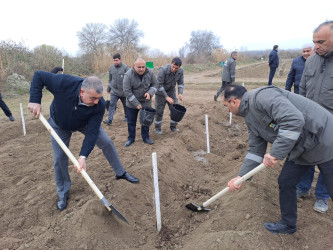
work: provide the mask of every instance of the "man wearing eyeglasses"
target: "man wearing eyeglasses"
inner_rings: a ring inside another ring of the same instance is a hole
[[[54,98],[50,107],[50,114],[49,123],[68,148],[72,132],[79,131],[85,135],[78,159],[79,166],[74,166],[79,173],[82,169],[86,170],[86,160],[96,144],[101,150],[116,174],[116,180],[124,179],[132,183],[138,183],[139,180],[125,171],[113,143],[102,127],[101,124],[105,110],[105,101],[103,98],[103,83],[96,77],[92,76],[84,79],[65,74],[57,74],[41,71],[36,71],[31,82],[30,95],[30,99],[28,107],[29,111],[38,119],[42,109],[41,105],[42,93],[44,86],[53,94]],[[58,210],[62,211],[67,208],[67,203],[71,182],[68,170],[68,157],[51,135],[51,140],[54,156],[54,173],[57,186],[57,191],[59,200],[56,205]]]
[[[136,124],[139,111],[144,107],[148,107],[151,108],[152,98],[156,92],[158,88],[158,83],[153,71],[146,67],[146,62],[141,58],[137,58],[134,64],[134,67],[127,71],[124,77],[123,83],[123,87],[124,93],[126,97],[126,101],[128,120],[128,139],[124,146],[128,147],[134,143],[136,135]],[[153,142],[150,138],[149,133],[149,126],[141,125],[141,134],[143,142],[152,146]]]
[[[275,234],[291,234],[297,231],[296,223],[297,219],[297,207],[296,186],[306,172],[314,165],[318,165],[331,198],[333,194],[333,116],[325,109],[316,103],[304,97],[279,88],[274,86],[264,87],[247,92],[245,88],[239,85],[230,85],[225,89],[223,102],[230,112],[236,115],[244,117],[248,129],[249,137],[249,147],[241,168],[237,177],[229,181],[228,185],[231,191],[239,189],[242,185],[235,185],[235,181],[256,167],[261,163],[268,167],[273,167],[277,165],[279,160],[283,160],[287,157],[282,170],[278,179],[281,216],[281,221],[274,223],[264,223],[267,230]],[[270,151],[266,153],[268,143],[272,144]]]

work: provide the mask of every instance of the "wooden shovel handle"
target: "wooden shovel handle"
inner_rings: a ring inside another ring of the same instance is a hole
[[[74,165],[79,166],[79,164],[77,160],[67,147],[62,140],[44,117],[41,113],[39,117],[39,118],[44,125],[59,145],[61,147],[72,162]],[[104,197],[103,195],[100,191],[86,172],[86,171],[82,169],[81,172],[81,174],[88,183],[95,193],[99,198],[101,201]]]
[[[236,185],[238,185],[242,183],[251,177],[265,168],[265,166],[262,162],[261,164],[243,176],[237,180],[235,182]],[[217,199],[219,198],[228,192],[230,188],[228,186],[221,191],[202,204],[203,207],[206,207]]]

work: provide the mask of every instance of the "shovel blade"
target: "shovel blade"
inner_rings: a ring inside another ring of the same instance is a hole
[[[186,209],[187,208],[192,211],[199,212],[207,212],[211,210],[211,209],[203,207],[203,205],[199,206],[198,206],[193,203],[190,203],[186,205]]]
[[[122,214],[113,206],[107,201],[105,197],[104,196],[101,200],[101,201],[109,211],[113,212],[118,218],[127,223],[128,223],[128,222]]]
[[[110,206],[111,210],[118,218],[127,223],[128,223],[128,222],[124,216],[114,207],[111,205]]]

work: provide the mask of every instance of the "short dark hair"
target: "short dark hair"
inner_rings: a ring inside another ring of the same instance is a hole
[[[322,23],[315,29],[313,33],[317,33],[323,26],[329,26],[332,33],[333,31],[333,21],[326,21]]]
[[[230,98],[241,99],[246,92],[247,92],[246,88],[240,85],[236,84],[231,84],[227,86],[224,91],[224,97],[226,100],[230,100]]]
[[[273,48],[273,50],[276,50],[278,47],[278,45],[274,45]]]
[[[121,59],[121,55],[118,53],[117,53],[113,55],[113,59]]]
[[[177,66],[181,66],[182,64],[182,62],[180,58],[178,57],[174,57],[176,58],[173,58],[171,63],[176,65]]]
[[[232,56],[236,54],[238,54],[238,52],[236,51],[232,51],[231,53],[231,57]]]

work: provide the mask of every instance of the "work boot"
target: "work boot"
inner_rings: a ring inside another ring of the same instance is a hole
[[[107,120],[103,120],[103,123],[108,124],[106,125],[110,126],[112,125],[112,121],[108,119]]]
[[[173,132],[178,132],[180,130],[178,128],[174,127],[170,127],[170,130]]]
[[[322,199],[318,199],[318,201],[317,199],[313,207],[314,210],[320,213],[326,213],[328,209],[328,205],[327,201],[326,201]]]
[[[304,198],[309,196],[310,194],[310,190],[306,191],[305,192],[299,189],[296,189],[296,193],[297,199],[298,199],[302,197]]]
[[[9,117],[10,121],[15,121],[15,119],[12,115]]]
[[[162,135],[163,133],[161,129],[161,125],[157,124],[159,125],[155,124],[155,130],[156,134]]]
[[[217,95],[214,95],[214,101],[217,102],[217,97],[218,99]]]

